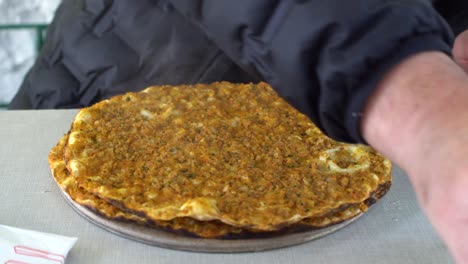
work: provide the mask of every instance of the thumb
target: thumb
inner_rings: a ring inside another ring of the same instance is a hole
[[[467,72],[468,72],[468,30],[465,30],[465,31],[458,35],[456,39],[452,50],[455,62],[459,65]]]

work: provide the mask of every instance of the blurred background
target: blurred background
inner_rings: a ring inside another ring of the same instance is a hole
[[[5,109],[19,87],[24,76],[32,65],[40,47],[47,28],[47,24],[51,22],[54,13],[61,0],[0,0],[0,109]]]

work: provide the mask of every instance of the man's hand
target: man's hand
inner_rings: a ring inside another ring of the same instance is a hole
[[[421,204],[434,226],[446,243],[458,263],[468,263],[468,75],[446,55],[436,52],[428,52],[416,55],[406,60],[394,68],[380,83],[378,87],[367,103],[362,122],[362,133],[367,142],[391,159],[408,173]],[[465,60],[459,58],[468,58],[468,47],[455,46],[457,59],[457,63],[468,68]],[[457,39],[457,45],[464,41],[468,41],[468,36],[464,35]]]

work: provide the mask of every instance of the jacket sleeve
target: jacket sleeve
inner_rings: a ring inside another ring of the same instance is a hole
[[[450,54],[453,38],[451,30],[429,3],[421,0],[357,0],[353,1],[331,0],[235,0],[169,0],[170,4],[189,20],[196,24],[229,56],[245,70],[269,82],[274,89],[294,106],[312,119],[329,136],[340,141],[365,143],[360,134],[360,120],[366,100],[386,72],[393,66],[402,60],[416,53],[426,51],[440,51]]]

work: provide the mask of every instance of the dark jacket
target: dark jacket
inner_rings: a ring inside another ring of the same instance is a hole
[[[333,138],[350,142],[362,142],[359,129],[360,116],[366,100],[384,74],[394,65],[410,55],[427,50],[436,50],[450,54],[453,37],[450,29],[429,2],[421,0],[356,0],[352,1],[336,0],[159,0],[63,0],[50,27],[45,45],[40,55],[11,104],[11,109],[37,108],[75,108],[87,106],[116,94],[140,90],[150,85],[163,84],[207,83],[220,80],[237,82],[266,81],[293,105],[308,116]]]

